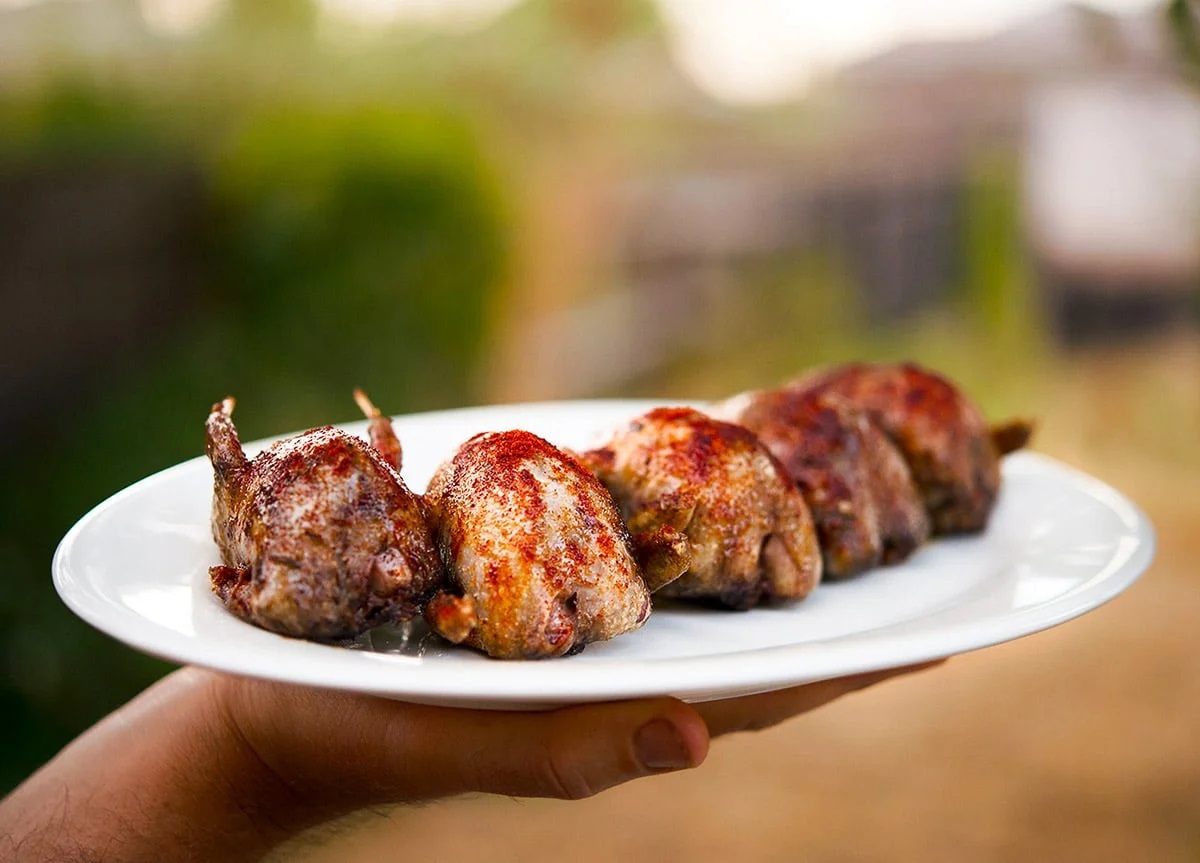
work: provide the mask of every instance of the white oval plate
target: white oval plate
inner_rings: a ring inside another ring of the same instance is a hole
[[[378,629],[359,640],[357,649],[285,638],[247,624],[230,615],[209,590],[207,568],[220,561],[209,530],[212,473],[206,458],[197,458],[150,476],[99,504],[67,533],[53,558],[54,583],[65,603],[84,620],[137,649],[175,661],[261,678],[378,694],[415,702],[488,708],[527,708],[668,694],[693,702],[767,691],[811,681],[938,658],[1002,642],[1060,624],[1100,605],[1127,588],[1149,564],[1154,550],[1153,526],[1136,506],[1102,482],[1036,453],[1019,453],[1005,459],[1003,489],[988,530],[980,536],[935,540],[902,565],[875,570],[849,581],[822,585],[804,601],[788,606],[734,612],[673,606],[655,611],[643,629],[566,658],[526,662],[501,662],[443,642],[418,624],[406,629]],[[398,417],[395,424],[404,447],[404,476],[413,489],[423,489],[437,464],[476,431],[525,428],[568,448],[594,445],[621,423],[660,402],[582,401],[475,408]],[[365,435],[365,423],[352,423],[346,429]]]

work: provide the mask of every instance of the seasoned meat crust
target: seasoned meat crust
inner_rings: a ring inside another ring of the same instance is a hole
[[[685,408],[660,408],[634,420],[605,446],[585,453],[581,457],[612,493],[626,519],[650,581],[663,585],[660,595],[711,601],[731,608],[749,608],[764,599],[794,599],[807,595],[821,579],[821,562],[812,520],[801,496],[777,459],[746,429]]]
[[[878,565],[903,561],[930,536],[929,521],[902,454],[866,414],[838,396],[786,387],[743,394],[720,407],[721,414],[753,431],[782,463],[801,491],[815,522],[826,578],[846,577]]]
[[[395,469],[376,448],[335,427],[318,428],[277,442],[250,461],[243,452],[232,418],[232,398],[214,405],[206,425],[208,454],[214,468],[213,535],[224,563],[209,570],[214,591],[235,615],[260,627],[289,636],[319,639],[349,638],[377,624],[406,620],[414,616],[440,580],[440,565],[422,501],[406,487]],[[385,418],[372,418],[372,437],[391,435],[390,455],[399,461],[399,447]]]
[[[467,644],[498,658],[544,658],[574,652],[591,642],[606,640],[640,627],[650,613],[650,599],[631,552],[629,537],[611,497],[597,479],[570,455],[527,431],[484,433],[471,438],[436,472],[426,495],[437,527],[437,541],[451,587],[432,601],[425,615],[431,626],[449,640]]]
[[[868,413],[902,451],[931,519],[934,534],[974,533],[985,528],[1000,487],[999,458],[1003,451],[1024,445],[1030,434],[1029,424],[1017,423],[1005,427],[994,439],[979,408],[946,378],[915,364],[877,365],[856,363],[820,370],[800,378],[792,385],[801,391],[837,394]]]
[[[651,611],[650,593],[742,609],[767,601],[803,598],[825,577],[840,578],[905,559],[932,534],[971,533],[985,528],[1000,487],[1000,457],[1027,444],[1034,426],[1018,418],[989,428],[979,408],[945,378],[914,364],[878,365],[855,363],[810,372],[781,388],[747,393],[715,407],[711,416],[688,408],[660,408],[634,419],[602,447],[574,456],[525,431],[482,433],[465,442],[435,473],[426,496],[412,494],[399,475],[402,451],[390,421],[359,391],[354,396],[369,419],[368,442],[329,426],[279,441],[249,460],[232,421],[233,398],[214,405],[206,423],[207,452],[214,469],[212,531],[223,562],[209,570],[213,591],[235,616],[283,635],[323,640],[349,638],[379,624],[400,622],[422,614],[440,636],[499,658],[531,659],[565,655],[641,627]]]

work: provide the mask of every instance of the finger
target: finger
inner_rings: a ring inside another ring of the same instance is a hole
[[[759,730],[773,726],[795,716],[808,712],[850,693],[858,691],[888,679],[940,665],[945,659],[931,662],[837,678],[766,693],[698,704],[694,705],[703,718],[712,737],[743,731]]]
[[[544,712],[520,713],[433,707],[315,689],[224,678],[231,720],[254,754],[296,794],[342,810],[382,802],[417,801],[477,791],[519,796],[581,798],[635,778],[697,766],[708,753],[708,733],[704,721],[692,707],[670,698],[589,705]]]
[[[693,708],[671,698],[580,706],[541,713],[501,713],[431,709],[436,732],[425,752],[442,765],[448,760],[464,769],[456,776],[446,776],[451,785],[433,788],[434,796],[461,790],[486,791],[514,795],[579,799],[639,777],[699,766],[708,752],[708,732],[703,721]],[[437,751],[444,742],[446,751]]]

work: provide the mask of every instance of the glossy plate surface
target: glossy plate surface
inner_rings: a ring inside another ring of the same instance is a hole
[[[148,477],[100,504],[76,524],[61,542],[53,562],[54,583],[67,606],[92,625],[137,649],[169,659],[250,676],[379,694],[410,701],[489,708],[527,708],[665,694],[698,701],[764,691],[844,674],[886,668],[950,655],[1017,638],[1070,620],[1117,596],[1146,569],[1154,552],[1153,528],[1139,508],[1102,482],[1037,453],[1018,453],[1004,460],[1004,488],[987,532],[977,537],[936,540],[900,566],[871,571],[851,581],[821,585],[807,600],[785,607],[732,612],[672,606],[656,610],[642,629],[563,659],[503,663],[442,642],[418,624],[406,629],[375,629],[351,648],[288,639],[256,628],[231,616],[209,591],[207,567],[220,561],[209,531],[212,472],[206,458],[197,458]],[[526,428],[562,446],[585,447],[600,442],[619,424],[660,402],[583,401],[476,408],[398,417],[395,424],[404,447],[404,477],[413,489],[423,489],[437,464],[476,431]],[[345,428],[365,435],[365,422]]]

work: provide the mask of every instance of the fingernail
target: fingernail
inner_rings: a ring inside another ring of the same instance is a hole
[[[642,765],[649,771],[662,771],[683,769],[691,766],[691,757],[687,746],[675,726],[664,719],[655,719],[641,727],[636,733],[634,739],[635,751]]]

